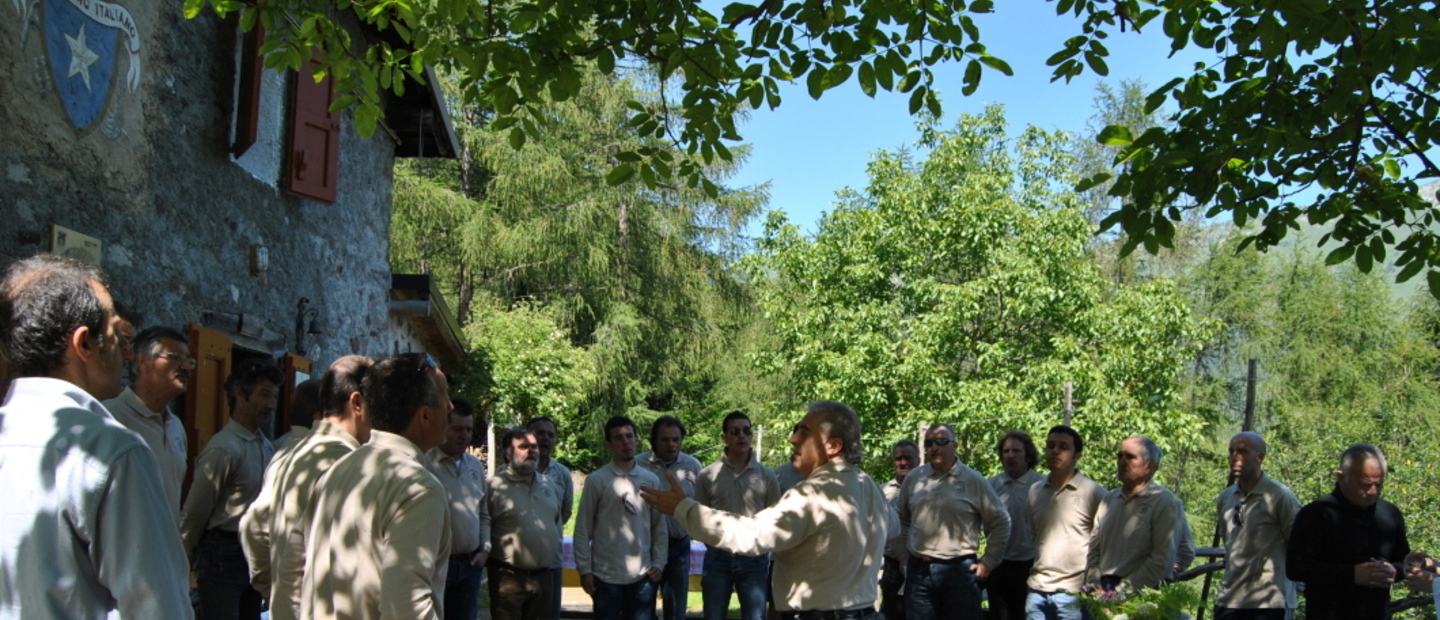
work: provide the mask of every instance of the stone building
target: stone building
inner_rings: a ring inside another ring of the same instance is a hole
[[[425,349],[450,367],[464,359],[458,328],[426,276],[396,277],[388,261],[392,167],[397,157],[452,157],[457,148],[442,99],[433,87],[413,86],[387,104],[386,124],[370,138],[359,137],[349,113],[329,114],[330,84],[262,68],[255,58],[256,42],[231,21],[206,13],[192,20],[182,17],[181,3],[128,0],[14,0],[0,3],[0,228],[0,265],[45,250],[89,257],[109,274],[116,299],[140,316],[139,327],[162,324],[190,331],[192,353],[201,359],[185,408],[192,458],[228,417],[218,385],[234,362],[257,356],[271,356],[298,379],[321,372],[335,357],[353,352],[374,355]],[[355,27],[356,39],[373,42],[380,34]],[[283,415],[277,415],[277,434],[284,431]]]

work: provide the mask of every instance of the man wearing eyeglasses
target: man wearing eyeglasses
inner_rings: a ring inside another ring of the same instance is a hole
[[[907,549],[910,555],[906,576],[906,620],[926,620],[944,619],[977,620],[981,618],[981,585],[1001,561],[1010,539],[1011,523],[1004,504],[982,475],[957,460],[955,431],[948,424],[934,424],[926,432],[924,441],[927,463],[907,475],[897,504],[902,527],[908,528]],[[983,556],[978,556],[982,527],[989,532]]]
[[[662,487],[668,487],[666,472],[674,473],[689,497],[695,497],[696,481],[702,467],[697,459],[682,451],[686,431],[682,422],[674,416],[666,415],[657,419],[652,425],[650,435],[651,450],[636,456],[636,462],[656,476]],[[682,620],[685,616],[688,594],[691,539],[671,516],[665,518],[668,535],[667,558],[659,587],[663,602],[663,620]]]
[[[195,364],[181,333],[168,327],[154,326],[141,331],[132,343],[136,373],[133,383],[117,397],[103,403],[118,422],[139,434],[155,455],[159,464],[163,487],[178,528],[181,505],[181,489],[187,465],[187,444],[183,421],[169,409],[169,403],[185,392]]]
[[[1265,440],[1255,432],[1243,432],[1233,437],[1229,445],[1229,462],[1231,474],[1236,482],[1222,491],[1217,498],[1217,509],[1226,552],[1224,577],[1217,597],[1215,615],[1216,620],[1285,620],[1288,611],[1296,607],[1295,587],[1286,575],[1286,544],[1300,506],[1297,497],[1289,488],[1266,475],[1262,467],[1267,452]]]
[[[701,505],[739,515],[752,516],[775,504],[781,496],[778,480],[773,472],[760,463],[752,448],[752,423],[744,412],[732,411],[724,418],[722,425],[725,448],[721,459],[701,471],[696,487],[695,501]],[[725,620],[732,591],[739,597],[742,620],[760,620],[764,619],[768,588],[768,554],[745,555],[734,554],[716,546],[707,545],[702,582],[704,616],[706,620]]]
[[[200,616],[209,620],[258,620],[262,606],[260,593],[253,588],[239,533],[241,519],[262,488],[265,469],[274,454],[273,446],[261,431],[275,410],[283,377],[281,371],[268,359],[243,362],[227,379],[225,385],[231,413],[231,421],[210,439],[196,461],[194,477],[182,510],[180,525],[182,538],[195,570],[200,600]]]

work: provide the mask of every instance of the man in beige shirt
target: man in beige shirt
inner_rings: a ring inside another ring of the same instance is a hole
[[[1084,586],[1088,552],[1093,535],[1096,514],[1106,490],[1079,471],[1077,464],[1083,452],[1084,440],[1072,427],[1057,424],[1049,430],[1044,448],[1049,476],[1029,488],[1030,521],[1036,546],[1036,559],[1027,583],[1030,589],[1026,604],[1026,616],[1038,620],[1081,620],[1084,612],[1078,595]]]
[[[444,586],[451,546],[448,499],[443,485],[426,466],[426,451],[443,443],[450,406],[447,380],[427,353],[408,353],[377,361],[365,375],[362,390],[372,428],[370,441],[334,464],[320,482],[306,534],[306,568],[302,589],[302,620],[378,620],[382,618],[403,618],[409,620],[442,620]]]
[[[1163,453],[1154,442],[1144,436],[1133,436],[1123,441],[1117,454],[1117,476],[1123,486],[1106,494],[1097,513],[1094,538],[1088,551],[1087,579],[1093,585],[1112,591],[1124,583],[1133,588],[1155,588],[1171,573],[1175,565],[1178,542],[1177,534],[1182,506],[1175,494],[1152,481]]]
[[[1266,475],[1262,468],[1267,451],[1266,442],[1258,433],[1242,432],[1233,437],[1229,445],[1229,465],[1237,483],[1222,491],[1216,499],[1226,554],[1224,577],[1217,597],[1215,615],[1216,620],[1283,620],[1298,606],[1294,584],[1286,576],[1286,546],[1300,505],[1296,496],[1289,488]]]
[[[446,620],[475,620],[478,613],[478,601],[483,572],[491,547],[491,517],[486,499],[487,489],[484,463],[469,453],[475,425],[473,410],[467,401],[457,398],[452,400],[453,408],[449,415],[444,442],[427,453],[431,470],[446,488],[450,510],[452,548],[445,586],[444,616]]]
[[[271,620],[296,620],[301,614],[300,588],[305,570],[305,532],[318,481],[339,459],[353,451],[369,438],[370,427],[361,393],[363,377],[374,362],[371,358],[348,354],[336,360],[318,383],[317,400],[325,414],[302,439],[288,450],[277,451],[268,468],[261,492],[241,520],[242,541],[249,565],[252,584],[269,602]]]
[[[696,480],[703,466],[696,458],[682,451],[686,430],[682,422],[674,416],[666,415],[658,418],[652,425],[650,433],[651,450],[636,456],[636,462],[654,474],[662,486],[667,486],[665,472],[673,473],[690,496],[695,497]],[[691,538],[668,516],[664,518],[669,537],[665,566],[658,590],[663,600],[662,620],[683,620],[686,610],[689,587]]]
[[[168,327],[154,326],[141,331],[133,341],[135,374],[134,382],[117,397],[103,402],[116,421],[139,434],[154,454],[160,465],[161,479],[178,531],[181,505],[181,489],[187,466],[187,442],[183,421],[168,408],[169,403],[185,392],[196,362],[189,354],[184,335]]]
[[[1001,562],[1010,537],[1010,518],[1003,503],[984,477],[958,460],[954,430],[947,424],[935,424],[926,431],[924,442],[927,463],[909,474],[902,486],[897,506],[902,527],[909,528],[907,549],[911,556],[906,574],[907,620],[929,620],[942,619],[978,620],[982,617],[980,585]],[[988,532],[983,556],[978,558],[982,529]]]
[[[701,471],[696,484],[694,499],[700,504],[717,510],[745,516],[752,516],[775,504],[781,495],[778,481],[772,471],[760,464],[751,446],[752,434],[751,421],[743,411],[731,411],[722,422],[722,436],[725,446],[721,459]],[[707,545],[701,584],[705,620],[725,620],[732,592],[740,597],[741,620],[763,620],[769,588],[769,557],[765,554],[750,556],[733,554],[718,547]]]
[[[900,527],[897,519],[876,482],[856,466],[863,460],[860,421],[852,408],[834,401],[813,401],[789,440],[796,453],[796,468],[805,478],[782,496],[779,502],[751,517],[710,509],[688,498],[678,490],[643,489],[647,503],[664,513],[673,514],[694,538],[740,555],[776,554],[772,582],[776,605],[782,619],[823,618],[834,620],[870,620],[876,617],[877,584],[886,538]]]
[[[275,409],[283,376],[278,368],[267,360],[254,360],[241,364],[225,382],[232,417],[224,428],[210,439],[196,461],[194,477],[182,511],[180,527],[183,541],[193,563],[200,597],[199,616],[208,620],[258,620],[261,609],[261,596],[250,584],[249,571],[238,532],[241,518],[261,490],[265,468],[273,455],[272,443],[260,432]]]
[[[905,602],[903,597],[906,566],[909,560],[906,533],[902,527],[898,535],[891,536],[885,547],[884,564],[880,580],[881,596],[881,612],[886,620],[905,620]],[[895,477],[881,487],[888,502],[898,511],[897,503],[902,485],[908,474],[919,465],[919,447],[914,441],[906,439],[896,442],[892,448],[892,463],[895,469]]]
[[[538,450],[534,434],[524,427],[507,431],[500,441],[507,466],[490,478],[490,492],[487,500],[492,517],[491,532],[491,552],[488,563],[489,577],[490,611],[492,620],[543,620],[549,618],[553,604],[551,559],[559,550],[559,540],[562,533],[560,504],[562,491],[548,478],[537,474]]]
[[[656,589],[663,573],[668,551],[668,535],[662,514],[646,505],[640,494],[641,486],[658,487],[658,480],[653,473],[636,463],[636,426],[627,416],[612,416],[605,425],[606,445],[612,456],[611,463],[586,477],[574,532],[574,556],[582,587],[593,599],[596,620],[650,620],[654,617]],[[676,479],[677,492],[686,492]]]
[[[1038,461],[1038,452],[1030,435],[1022,431],[1013,430],[1006,433],[995,446],[1004,471],[989,479],[989,483],[996,492],[1010,517],[1011,526],[1009,540],[1000,565],[986,578],[985,587],[988,595],[990,620],[1019,620],[1025,616],[1024,606],[1028,591],[1026,583],[1035,559],[1035,545],[1029,517],[1029,488],[1045,478],[1033,470]]]
[[[574,482],[569,469],[552,457],[558,434],[557,428],[553,420],[543,415],[529,419],[526,426],[535,436],[538,458],[537,473],[550,479],[561,492],[561,528],[571,519],[574,502]],[[561,559],[560,548],[558,544],[550,566],[552,573],[552,602],[549,618],[553,620],[559,620],[562,606],[562,596],[563,568]]]

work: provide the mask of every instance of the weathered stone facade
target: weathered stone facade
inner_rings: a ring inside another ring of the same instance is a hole
[[[209,14],[185,20],[179,2],[72,0],[17,0],[0,4],[0,223],[0,263],[49,249],[52,223],[97,238],[104,244],[102,266],[112,279],[114,296],[143,315],[142,326],[202,324],[230,334],[238,347],[271,354],[293,349],[297,304],[302,297],[320,310],[321,333],[307,337],[303,353],[320,367],[350,352],[378,355],[425,348],[415,341],[405,319],[390,316],[391,271],[387,256],[395,138],[381,130],[369,139],[358,136],[348,112],[342,117],[337,202],[327,205],[285,193],[280,187],[289,74],[267,72],[262,91],[260,140],[238,161],[229,152],[235,120],[240,37],[236,24]],[[252,246],[265,248],[269,269],[252,270]],[[73,109],[87,107],[99,112],[82,128]],[[67,102],[93,96],[89,104],[67,106]]]

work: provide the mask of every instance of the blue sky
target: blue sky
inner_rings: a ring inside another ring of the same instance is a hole
[[[1162,34],[1158,18],[1140,34],[1115,32],[1108,40],[1110,76],[1102,79],[1088,73],[1069,82],[1050,82],[1051,69],[1044,60],[1063,47],[1063,40],[1080,33],[1081,21],[1072,15],[1056,16],[1053,3],[1042,0],[1007,0],[997,3],[996,13],[976,16],[982,39],[991,54],[1007,61],[1016,75],[1009,77],[988,69],[977,92],[968,98],[961,95],[961,63],[952,63],[940,68],[936,86],[946,110],[941,127],[950,127],[959,113],[978,112],[991,103],[1003,104],[1010,124],[1016,129],[1027,125],[1080,133],[1093,112],[1092,102],[1097,82],[1141,78],[1152,88],[1191,72],[1195,62],[1213,59],[1214,55],[1189,49],[1169,59],[1169,39]],[[786,212],[791,221],[812,233],[822,213],[831,210],[835,192],[843,187],[861,188],[866,185],[865,167],[874,153],[910,145],[917,137],[913,118],[908,114],[908,95],[881,92],[873,99],[864,96],[854,78],[815,101],[800,83],[783,87],[780,108],[756,110],[740,131],[753,152],[738,174],[727,183],[733,187],[770,183],[770,208]],[[758,234],[763,220],[754,223],[749,234]]]

